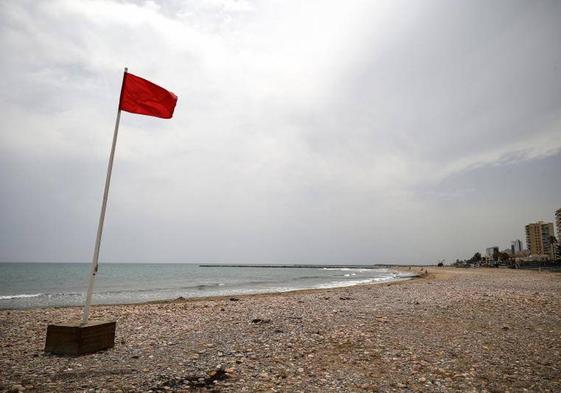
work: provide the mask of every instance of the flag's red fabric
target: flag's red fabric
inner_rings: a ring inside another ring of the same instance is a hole
[[[163,118],[171,118],[175,108],[177,100],[177,96],[171,92],[147,80],[126,72],[124,76],[122,88],[119,108],[127,112]]]

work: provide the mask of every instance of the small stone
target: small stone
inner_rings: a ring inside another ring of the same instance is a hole
[[[251,321],[251,322],[255,324],[261,324],[270,323],[271,321],[270,319],[266,319],[256,318]]]

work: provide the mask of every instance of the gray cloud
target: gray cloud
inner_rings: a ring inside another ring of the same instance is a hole
[[[1,91],[0,165],[0,260],[88,261],[91,254],[123,66],[176,92],[180,98],[174,119],[167,121],[123,113],[102,252],[103,261],[268,262],[304,263],[425,262],[466,256],[489,245],[521,237],[525,222],[550,218],[561,203],[558,171],[561,155],[560,3],[555,1],[427,2],[388,1],[341,3],[337,2],[179,1],[168,2],[66,1],[38,2],[3,2],[0,6]]]

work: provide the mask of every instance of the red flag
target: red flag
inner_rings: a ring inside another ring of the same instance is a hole
[[[177,96],[173,93],[151,82],[127,72],[125,72],[121,93],[119,109],[132,113],[140,114],[162,118],[171,118],[175,108],[177,100]]]

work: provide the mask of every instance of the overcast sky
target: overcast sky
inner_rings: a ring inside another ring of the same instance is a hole
[[[123,68],[176,92],[179,98],[173,120],[165,120],[124,113],[122,117],[101,253],[101,262],[370,263],[433,263],[444,257],[449,262],[495,245],[505,249],[513,239],[524,239],[524,224],[539,220],[553,221],[554,210],[561,207],[561,1],[270,1],[181,0],[169,1],[13,1],[0,2],[0,261],[90,261],[93,248]]]

